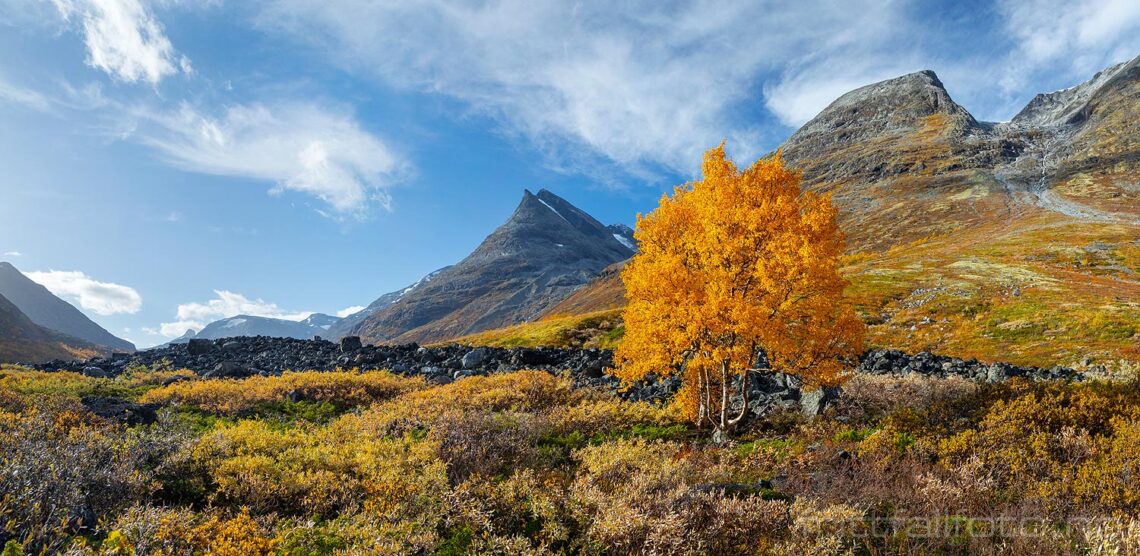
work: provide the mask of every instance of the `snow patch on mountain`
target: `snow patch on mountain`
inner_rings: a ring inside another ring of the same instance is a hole
[[[567,219],[552,206],[540,198],[535,197],[537,200],[552,211],[561,218],[569,224],[569,220]]]
[[[629,239],[624,236],[620,234],[615,233],[612,234],[615,239],[623,245],[631,250],[636,251],[636,247]]]

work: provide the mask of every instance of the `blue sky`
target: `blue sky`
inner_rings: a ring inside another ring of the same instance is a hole
[[[1133,0],[989,2],[638,2],[620,3],[254,0],[0,0],[0,243],[0,260],[7,260],[85,311],[112,332],[146,347],[218,318],[243,312],[296,319],[311,311],[333,313],[358,306],[461,258],[512,212],[524,189],[549,188],[607,223],[631,223],[673,185],[694,177],[701,152],[725,139],[731,155],[744,161],[768,152],[838,95],[860,85],[925,68],[936,70],[953,97],[980,119],[1007,120],[1035,94],[1075,85],[1105,66],[1140,55],[1140,4]]]

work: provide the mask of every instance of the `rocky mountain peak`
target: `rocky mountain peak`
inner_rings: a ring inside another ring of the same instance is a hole
[[[1038,94],[1009,122],[1013,125],[1023,127],[1050,127],[1067,124],[1079,124],[1088,118],[1091,102],[1104,91],[1123,85],[1134,84],[1140,76],[1140,55],[1130,61],[1117,64],[1100,71],[1087,81],[1076,86],[1048,93]]]
[[[376,342],[436,341],[530,320],[588,282],[607,266],[630,257],[634,252],[615,233],[588,214],[552,192],[541,188],[536,194],[527,190],[510,218],[490,234],[469,256],[399,297],[383,308],[369,313],[352,326],[351,332]]]
[[[483,241],[469,258],[486,261],[522,255],[545,259],[552,255],[557,258],[578,257],[586,253],[605,252],[603,258],[617,260],[631,256],[633,251],[613,236],[606,226],[564,199],[545,189],[540,189],[537,195],[525,189],[523,198],[511,217]]]
[[[858,88],[840,97],[795,133],[785,144],[785,153],[792,159],[817,155],[818,151],[839,145],[855,143],[884,134],[910,132],[933,124],[941,128],[949,127],[963,132],[979,125],[969,112],[954,102],[935,73],[929,70],[924,70]]]

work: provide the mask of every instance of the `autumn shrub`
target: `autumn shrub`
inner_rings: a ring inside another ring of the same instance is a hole
[[[641,425],[674,426],[684,422],[684,416],[673,405],[657,406],[642,402],[628,402],[609,395],[586,398],[576,404],[553,407],[549,413],[550,425],[554,432],[561,434],[576,433],[589,437],[625,430]]]
[[[371,434],[386,435],[397,435],[412,431],[427,431],[434,426],[473,413],[489,414],[508,411],[517,413],[546,414],[568,407],[573,407],[606,398],[603,394],[583,389],[575,389],[572,379],[540,371],[520,371],[481,377],[469,377],[453,383],[424,390],[413,391],[373,407],[359,416],[357,425]]]
[[[1134,517],[1120,519],[1102,520],[1095,521],[1081,528],[1080,532],[1086,553],[1092,556],[1115,556],[1135,554],[1140,553],[1140,521]]]
[[[138,395],[137,385],[113,379],[88,377],[78,373],[61,371],[55,372],[28,370],[0,370],[0,388],[22,396],[38,396],[80,398],[86,396],[108,396],[134,399]]]
[[[1128,467],[1119,465],[1121,457],[1093,458],[1098,451],[1106,447],[1127,458],[1137,430],[1129,424],[1138,414],[1140,393],[1119,384],[1107,383],[1076,384],[1056,383],[1029,384],[1021,383],[1013,386],[1020,393],[1015,398],[995,402],[977,425],[940,441],[936,450],[949,467],[970,457],[977,457],[994,476],[1000,486],[1018,494],[1043,500],[1051,512],[1063,515],[1090,509],[1080,507],[1082,501],[1096,501],[1101,508],[1126,509],[1136,503],[1133,499],[1106,493],[1090,493],[1088,485],[1079,485],[1078,468],[1086,479],[1103,474],[1109,479],[1116,472],[1128,473]],[[1118,488],[1116,483],[1110,482],[1094,488]],[[1098,463],[1107,467],[1098,470],[1089,466]]]
[[[863,510],[847,504],[836,504],[824,505],[808,498],[799,498],[789,507],[790,521],[787,534],[772,546],[772,553],[777,555],[796,556],[808,554],[835,556],[855,554],[855,550],[859,544],[857,538],[867,532],[863,519]]]
[[[957,376],[944,378],[913,374],[900,376],[886,375],[861,375],[853,376],[844,386],[842,398],[838,405],[840,414],[852,418],[867,421],[878,419],[903,409],[922,411],[937,405],[955,402],[975,393],[979,389],[976,382]]]
[[[239,380],[211,380],[180,382],[147,392],[142,398],[143,403],[179,403],[212,413],[226,415],[240,415],[248,413],[260,404],[279,402],[288,399],[332,403],[342,407],[366,406],[424,386],[422,379],[401,377],[384,371],[358,373],[345,371],[329,372],[308,371],[304,372],[287,372],[279,376],[255,377]]]
[[[204,436],[194,448],[195,457],[209,472],[213,487],[212,502],[227,506],[247,506],[256,514],[274,513],[282,515],[333,517],[359,513],[386,543],[396,543],[398,547],[423,546],[432,543],[448,489],[446,464],[438,458],[438,444],[408,435],[400,437],[372,436],[358,429],[359,420],[345,417],[325,427],[309,426],[280,428],[258,421],[243,421],[231,426],[222,426]]]
[[[0,545],[9,540],[17,540],[28,553],[53,552],[65,546],[70,536],[94,531],[98,520],[148,496],[155,488],[143,469],[136,439],[121,427],[98,419],[70,402],[38,403],[17,414],[0,411]]]
[[[621,440],[584,448],[574,454],[580,468],[570,490],[577,518],[583,524],[582,549],[584,553],[700,553],[733,554],[757,552],[767,538],[786,526],[787,512],[785,503],[753,495],[733,496],[717,485],[730,479],[723,468],[702,458],[704,454],[677,443]]]
[[[353,457],[343,449],[336,450],[322,442],[319,432],[306,428],[276,428],[260,421],[242,421],[234,426],[221,427],[205,435],[193,448],[194,457],[201,467],[207,469],[212,483],[212,500],[215,504],[245,506],[258,514],[274,512],[286,515],[323,515],[346,509],[358,508],[362,504],[360,479],[353,472]]]
[[[97,552],[101,554],[132,554],[160,556],[175,556],[185,554],[204,554],[220,556],[254,556],[274,554],[279,543],[267,525],[256,520],[244,508],[228,516],[216,511],[204,514],[184,508],[164,508],[148,506],[133,506],[115,520],[112,531]]]
[[[428,436],[438,445],[441,459],[448,464],[448,474],[453,484],[458,484],[475,475],[489,478],[509,473],[514,469],[524,469],[538,465],[540,457],[537,443],[549,427],[541,416],[522,412],[503,411],[494,413],[474,412],[447,412],[432,428]]]
[[[1087,439],[1081,459],[1084,463],[1077,469],[1073,489],[1078,499],[1095,504],[1101,508],[1118,516],[1134,516],[1140,513],[1140,492],[1134,484],[1140,476],[1140,421],[1135,417],[1126,418],[1118,417],[1111,421],[1112,434],[1103,438],[1095,445],[1090,445]],[[1134,536],[1133,540],[1140,539],[1140,536]]]
[[[448,524],[453,544],[462,544],[463,551],[478,553],[492,553],[497,546],[512,539],[515,547],[527,550],[539,550],[545,553],[568,549],[579,534],[577,523],[572,517],[567,495],[570,476],[566,473],[520,469],[500,481],[474,480],[462,483],[453,490],[451,508],[448,513]],[[475,531],[481,532],[479,536],[463,534]]]

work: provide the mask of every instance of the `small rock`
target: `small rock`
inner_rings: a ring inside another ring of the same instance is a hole
[[[360,336],[346,336],[340,340],[340,351],[343,353],[355,352],[362,349],[363,345]]]
[[[97,366],[87,366],[82,369],[82,375],[93,378],[107,378],[108,374],[101,368]]]
[[[202,355],[211,352],[215,348],[213,341],[206,339],[191,339],[186,343],[188,352],[192,355]]]
[[[835,387],[822,387],[806,392],[802,392],[800,402],[802,414],[812,417],[821,415],[828,405],[838,397],[840,389]]]
[[[216,378],[231,377],[239,376],[244,374],[241,367],[237,362],[231,361],[224,361],[217,364],[213,370],[205,376]]]
[[[429,377],[428,380],[429,384],[442,385],[449,384],[453,382],[452,377],[445,373],[441,373],[437,374],[434,374]]]
[[[479,368],[487,358],[488,349],[481,347],[469,351],[461,358],[461,365],[463,369],[472,369]]]

